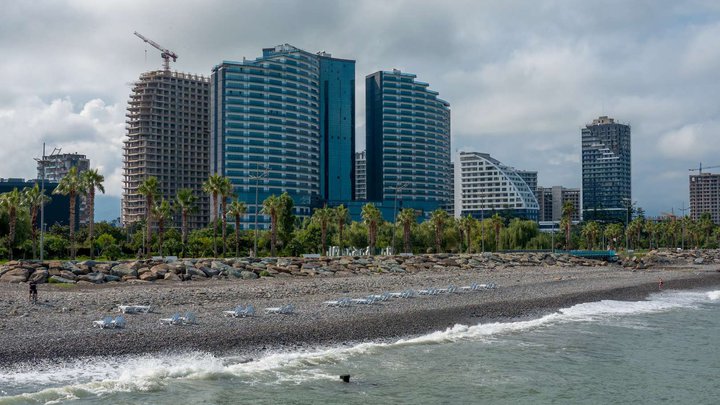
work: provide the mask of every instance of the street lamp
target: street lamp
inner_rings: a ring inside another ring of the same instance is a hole
[[[259,183],[260,179],[264,179],[268,177],[268,169],[267,165],[262,166],[264,167],[262,172],[259,171],[257,163],[256,166],[256,175],[250,176],[249,179],[251,180],[255,180],[255,210],[254,233],[254,242],[253,257],[257,257],[258,231],[259,200],[258,202],[259,195]]]
[[[46,164],[51,160],[47,158],[57,155],[61,152],[61,148],[54,148],[52,153],[48,156],[46,156],[45,143],[43,143],[43,149],[41,158],[34,158],[40,164],[41,170],[41,194],[44,199],[45,193],[45,178],[46,174],[45,169]],[[40,242],[39,240],[40,259],[41,263],[44,259],[44,231],[45,227],[44,216],[44,207],[45,203],[42,200],[40,207]]]
[[[397,212],[398,198],[399,192],[403,190],[410,185],[407,183],[402,183],[395,186],[395,190],[394,213],[394,223],[392,237],[392,244],[393,254],[395,254],[395,244],[396,234],[397,216]]]
[[[689,207],[685,208],[684,201],[682,201],[682,207],[678,209],[682,212],[682,217],[681,222],[682,226],[681,241],[681,249],[684,250],[685,227],[685,220],[684,222],[685,212],[690,209]]]

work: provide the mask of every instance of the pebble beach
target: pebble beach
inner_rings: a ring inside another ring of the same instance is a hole
[[[640,270],[614,265],[590,267],[580,266],[537,266],[502,268],[434,269],[408,273],[375,273],[324,278],[304,277],[264,277],[257,279],[212,279],[184,282],[80,284],[39,284],[39,302],[34,305],[27,303],[27,283],[0,283],[0,365],[84,357],[191,351],[239,354],[250,359],[267,350],[280,350],[407,337],[444,329],[457,324],[473,325],[486,322],[536,317],[573,304],[607,299],[638,300],[659,289],[659,279],[664,280],[664,289],[684,289],[720,286],[718,264],[669,265]],[[322,302],[343,297],[358,298],[373,294],[431,287],[464,286],[474,282],[498,284],[495,289],[393,299],[369,305],[355,305],[346,308],[325,306]],[[151,305],[150,314],[126,314],[127,325],[121,329],[98,329],[92,327],[93,322],[107,315],[119,315],[118,306],[125,304]],[[193,312],[198,319],[195,325],[163,325],[158,320],[187,311]],[[252,303],[258,314],[250,318],[228,318],[221,312]],[[287,315],[264,314],[263,308],[279,306],[288,303],[295,305],[295,313]]]

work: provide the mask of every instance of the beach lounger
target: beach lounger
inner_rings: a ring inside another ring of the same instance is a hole
[[[323,303],[330,307],[346,307],[351,305],[351,300],[347,298],[340,298],[342,299],[326,301]]]
[[[371,296],[370,296],[366,298],[362,298],[352,299],[350,300],[352,303],[364,305],[369,305],[375,303],[376,300]]]
[[[414,291],[416,290],[408,289],[401,292],[390,293],[387,295],[391,298],[411,298],[417,295],[418,294]]]
[[[113,319],[112,323],[114,328],[124,328],[126,324],[126,321],[124,317],[122,316],[117,316]]]
[[[101,319],[102,320],[94,321],[93,323],[93,327],[97,327],[103,329],[108,328],[112,328],[116,325],[113,324],[113,318],[110,316],[106,316]]]
[[[196,323],[196,318],[194,313],[190,312],[186,312],[186,314],[180,317],[181,323],[184,325],[192,325]]]
[[[271,314],[292,314],[294,311],[294,306],[291,304],[286,304],[286,305],[279,307],[275,307],[265,308],[265,312]]]
[[[487,283],[485,284],[480,284],[479,283],[478,288],[489,289],[493,289],[497,288],[497,285],[494,283]]]
[[[234,310],[230,311],[223,311],[223,312],[226,316],[239,317],[247,317],[252,316],[255,314],[255,310],[253,306],[251,305],[246,306],[248,307],[243,307],[242,305],[238,305]]]
[[[385,293],[378,295],[370,295],[369,298],[373,298],[376,301],[387,301],[390,297],[390,293],[386,292]]]
[[[418,295],[437,295],[439,292],[439,290],[434,288],[429,288],[421,290],[418,291]]]
[[[464,286],[460,287],[460,291],[476,291],[479,287],[478,283],[474,282],[469,286]]]
[[[123,313],[149,313],[151,308],[150,306],[140,305],[122,305],[118,306],[119,311]]]
[[[457,287],[451,285],[446,288],[438,289],[437,290],[438,293],[453,293],[457,291]]]
[[[179,313],[175,313],[171,318],[162,318],[159,320],[161,324],[176,325],[183,323],[181,317]]]

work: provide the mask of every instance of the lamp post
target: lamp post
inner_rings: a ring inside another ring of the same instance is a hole
[[[44,198],[45,194],[45,190],[46,164],[51,161],[47,158],[57,155],[61,152],[61,148],[54,148],[52,153],[48,156],[46,156],[46,146],[43,141],[43,147],[42,154],[41,158],[34,158],[40,164],[41,172],[41,194]],[[44,259],[44,231],[45,227],[44,214],[44,205],[46,204],[42,201],[40,207],[40,231],[39,252],[40,256],[39,256],[41,263]]]
[[[689,208],[685,208],[684,201],[682,201],[682,207],[678,209],[682,212],[682,217],[681,222],[682,226],[681,241],[681,249],[684,250],[685,227],[685,222],[684,220],[685,216],[685,212],[690,209]]]
[[[393,254],[395,254],[396,227],[397,223],[397,212],[398,198],[399,192],[403,190],[410,185],[407,183],[401,183],[395,187],[394,213],[393,224],[392,243],[391,245],[393,250]]]
[[[268,175],[268,168],[266,165],[261,173],[258,169],[259,166],[256,165],[256,174],[248,178],[251,180],[255,180],[255,209],[254,232],[254,240],[253,257],[257,258],[258,231],[259,200],[258,202],[259,195],[259,183],[260,179],[265,179]]]

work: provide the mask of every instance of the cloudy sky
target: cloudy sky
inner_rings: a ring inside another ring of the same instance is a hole
[[[66,152],[85,153],[106,177],[107,196],[99,204],[100,219],[119,217],[125,110],[131,83],[141,72],[161,67],[160,54],[132,34],[136,30],[179,54],[175,70],[209,75],[211,67],[221,61],[258,57],[262,48],[286,42],[312,52],[324,50],[337,57],[357,60],[358,151],[364,148],[364,76],[375,71],[395,68],[414,73],[451,103],[453,148],[487,152],[508,165],[539,172],[539,185],[580,187],[580,128],[601,114],[632,125],[633,199],[651,215],[679,208],[688,201],[688,169],[699,165],[720,165],[720,45],[720,2],[643,0],[605,1],[498,1],[393,1],[274,1],[270,0],[140,1],[4,1],[0,24],[0,177],[33,177],[43,141]]]

